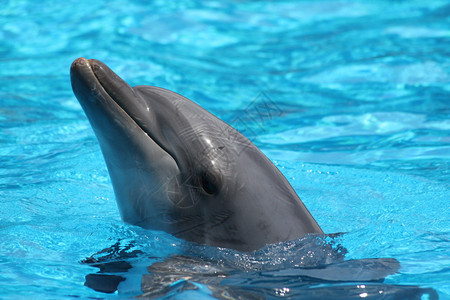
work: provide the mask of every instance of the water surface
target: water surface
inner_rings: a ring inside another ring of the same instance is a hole
[[[450,5],[445,1],[186,1],[179,3],[134,1],[10,1],[0,4],[0,199],[0,253],[2,298],[25,298],[106,297],[84,286],[85,276],[97,270],[79,261],[120,241],[162,258],[181,251],[184,243],[161,233],[146,231],[122,223],[117,209],[109,177],[93,132],[70,87],[69,68],[72,61],[81,56],[102,60],[132,85],[145,84],[160,86],[185,95],[243,132],[281,169],[324,230],[329,233],[345,232],[338,242],[347,250],[346,259],[391,257],[401,262],[400,273],[386,277],[385,283],[395,285],[415,285],[436,290],[443,299],[450,298],[449,204],[450,102]],[[209,290],[200,288],[179,297],[206,298]],[[273,113],[262,115],[257,106],[269,102]],[[287,297],[282,281],[272,292],[280,297]],[[280,249],[276,257],[284,257]]]

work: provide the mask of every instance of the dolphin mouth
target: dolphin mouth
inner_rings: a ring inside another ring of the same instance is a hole
[[[134,111],[141,108],[144,104],[129,85],[108,67],[100,61],[93,59],[87,59],[82,57],[77,59],[72,63],[71,70],[72,83],[78,81],[82,84],[73,84],[76,93],[79,87],[89,90],[90,97],[96,98],[94,101],[102,101],[105,96],[110,99],[116,104],[144,131],[146,131],[139,123],[139,119],[135,116]],[[147,112],[149,109],[147,106],[146,108]]]
[[[87,59],[82,57],[77,59],[72,63],[71,70],[71,78],[73,89],[82,106],[85,111],[89,111],[91,106],[98,106],[102,113],[108,111],[115,116],[111,119],[117,119],[121,117],[131,121],[156,144],[179,165],[176,157],[173,152],[152,133],[152,129],[156,128],[155,113],[151,107],[133,90],[133,88],[102,62],[94,59]],[[89,113],[87,113],[89,119],[92,123],[96,121],[90,118]]]
[[[142,219],[149,218],[146,228],[169,231],[167,225],[159,221],[159,215],[165,213],[170,207],[170,200],[167,196],[167,190],[171,187],[168,183],[181,172],[174,154],[166,148],[172,149],[171,143],[163,144],[158,133],[160,125],[172,116],[154,105],[154,99],[143,99],[135,90],[104,64],[94,59],[78,58],[71,65],[70,74],[73,91],[85,113],[98,140],[113,186],[117,203],[123,220],[130,224],[138,224]]]

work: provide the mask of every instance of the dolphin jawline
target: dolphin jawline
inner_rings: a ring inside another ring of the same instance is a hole
[[[145,128],[140,121],[131,111],[130,107],[137,106],[136,103],[146,106],[146,110],[151,110],[128,84],[100,61],[93,59],[87,59],[83,57],[77,59],[72,63],[71,70],[71,74],[78,74],[86,82],[88,87],[90,87],[92,96],[97,97],[103,96],[116,105],[111,107],[117,110],[120,110],[123,117],[127,117],[131,120],[153,141],[164,151],[179,165],[175,155],[152,135],[151,131]],[[72,77],[77,77],[77,75],[72,75]],[[131,97],[132,101],[129,100]]]

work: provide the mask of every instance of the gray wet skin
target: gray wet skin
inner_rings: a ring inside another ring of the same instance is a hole
[[[240,133],[187,98],[165,89],[149,86],[131,87],[104,64],[98,60],[79,58],[71,65],[71,79],[73,90],[84,110],[97,136],[110,174],[121,216],[125,222],[150,229],[165,231],[183,239],[203,244],[251,252],[267,244],[296,239],[308,233],[322,234],[323,232],[284,176],[261,151]]]

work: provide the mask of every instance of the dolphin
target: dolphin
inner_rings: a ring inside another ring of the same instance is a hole
[[[287,180],[271,161],[251,142],[239,132],[192,101],[174,92],[154,86],[130,86],[102,62],[92,59],[78,58],[72,63],[70,75],[73,90],[93,128],[98,140],[110,175],[118,207],[122,218],[125,222],[148,229],[164,231],[185,240],[217,247],[230,248],[246,252],[258,249],[265,245],[296,239],[308,234],[323,234],[322,230]]]

